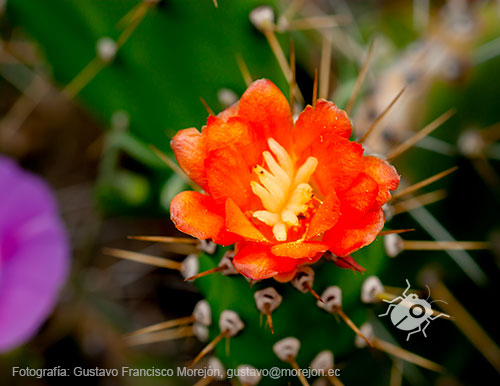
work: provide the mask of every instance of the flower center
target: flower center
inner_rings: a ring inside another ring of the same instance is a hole
[[[299,225],[298,216],[308,210],[308,203],[313,197],[313,189],[308,183],[317,166],[318,162],[315,157],[310,157],[297,169],[295,163],[285,149],[271,137],[268,142],[270,151],[264,151],[263,156],[268,170],[258,165],[254,167],[254,171],[257,175],[260,182],[252,181],[251,186],[252,190],[260,199],[265,210],[254,211],[253,216],[267,225],[272,227],[273,233],[277,241],[286,241],[288,228]]]

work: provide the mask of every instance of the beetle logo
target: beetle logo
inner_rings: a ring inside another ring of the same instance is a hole
[[[419,298],[416,294],[407,294],[410,288],[410,283],[406,278],[407,287],[401,296],[397,297],[391,301],[384,299],[384,302],[391,303],[385,313],[378,316],[381,317],[390,314],[391,321],[396,328],[405,331],[409,331],[406,341],[408,341],[411,335],[420,332],[422,332],[425,337],[427,337],[425,330],[429,326],[430,322],[442,316],[445,317],[450,317],[449,315],[442,313],[435,315],[433,310],[431,304],[439,301],[447,304],[445,301],[441,300],[428,301],[430,297],[430,290],[428,286],[426,286],[429,292],[428,298],[424,299]]]

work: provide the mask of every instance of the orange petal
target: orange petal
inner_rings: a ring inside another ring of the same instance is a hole
[[[170,205],[170,212],[171,218],[177,229],[194,237],[201,239],[216,239],[218,234],[224,229],[224,219],[222,215],[218,214],[217,208],[211,197],[194,191],[183,191],[175,196]]]
[[[255,280],[259,280],[269,278],[281,273],[286,273],[295,269],[297,265],[296,260],[291,258],[275,256],[270,252],[270,248],[261,244],[250,243],[238,250],[233,260],[233,265],[239,272],[245,276]]]
[[[384,225],[384,213],[380,208],[367,213],[357,224],[346,226],[341,219],[337,225],[325,233],[323,241],[329,245],[329,250],[337,256],[345,256],[369,244],[374,241],[378,234],[382,229]]]
[[[353,224],[366,214],[375,203],[379,190],[379,186],[376,181],[364,173],[360,173],[356,179],[349,188],[349,189],[341,193],[339,197],[341,204],[342,220],[343,218],[344,223]]]
[[[310,239],[325,232],[336,224],[339,218],[340,214],[340,202],[334,190],[326,198],[320,206],[312,218],[307,232],[306,239]]]
[[[274,255],[278,256],[289,257],[294,259],[309,258],[314,256],[318,253],[327,251],[329,247],[325,244],[314,242],[295,241],[286,243],[276,244],[271,247],[271,251]]]
[[[245,239],[246,239],[258,242],[269,242],[266,238],[247,218],[241,210],[232,199],[228,198],[226,202],[225,208],[226,212],[225,225],[229,231],[239,235]]]
[[[241,97],[239,104],[238,115],[249,122],[259,137],[264,139],[273,138],[287,149],[291,149],[291,139],[292,117],[288,101],[278,88],[270,81],[266,79],[261,79],[252,83]]]
[[[217,115],[217,117],[225,121],[227,121],[229,118],[234,116],[237,115],[239,102],[237,102],[235,103],[224,110]]]
[[[204,164],[207,154],[204,137],[196,128],[189,128],[188,129],[180,130],[174,137],[171,142],[171,146],[178,162],[180,166],[189,177],[195,182],[202,187],[205,187],[207,179],[206,177]]]
[[[218,204],[223,205],[229,197],[241,208],[246,208],[249,204],[252,194],[250,185],[251,175],[250,168],[242,157],[241,154],[232,149],[226,147],[211,151],[205,162],[206,172],[208,180],[207,189],[210,194]]]
[[[296,273],[296,269],[293,269],[293,270],[289,272],[276,274],[273,278],[277,281],[281,283],[285,283],[290,281],[295,277]]]
[[[206,138],[207,150],[210,151],[222,148],[227,147],[237,152],[242,155],[248,165],[252,167],[258,163],[264,150],[266,145],[263,141],[259,142],[254,133],[248,126],[245,121],[238,117],[232,117],[225,121],[216,117],[210,116],[207,121],[207,124],[203,132]]]
[[[333,133],[348,140],[352,131],[352,126],[349,118],[345,112],[339,108],[332,102],[321,99],[318,100],[315,109],[311,106],[307,106],[305,110],[300,114],[292,132],[296,154],[299,155],[317,138],[321,135],[329,133]]]
[[[347,189],[357,176],[362,169],[362,155],[364,150],[360,144],[350,141],[335,134],[325,134],[316,139],[311,146],[309,151],[303,156],[312,155],[318,159],[318,165],[314,174],[313,178],[322,193],[326,196],[333,190],[337,192]]]
[[[378,157],[372,156],[365,156],[363,159],[363,172],[373,178],[379,185],[379,192],[377,197],[377,201],[381,206],[388,201],[391,197],[389,190],[395,191],[399,185],[400,177],[394,167]]]

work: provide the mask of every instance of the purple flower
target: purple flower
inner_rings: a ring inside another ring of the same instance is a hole
[[[60,219],[54,197],[48,186],[39,178],[21,169],[12,161],[0,155],[0,353],[14,348],[33,336],[52,310],[58,297],[58,293],[67,276],[69,263],[69,245],[67,235]]]

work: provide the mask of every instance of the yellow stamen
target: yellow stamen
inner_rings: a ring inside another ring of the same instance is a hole
[[[300,225],[298,215],[302,214],[308,210],[308,203],[313,197],[313,189],[308,183],[317,166],[318,162],[315,157],[310,157],[297,169],[295,162],[285,149],[271,137],[268,141],[270,151],[264,151],[263,155],[268,171],[259,165],[254,168],[260,182],[252,181],[251,186],[253,192],[260,198],[265,210],[255,211],[252,216],[271,227],[275,238],[279,241],[286,241],[288,228]]]

